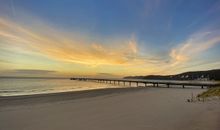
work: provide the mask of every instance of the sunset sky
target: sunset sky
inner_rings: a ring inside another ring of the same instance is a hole
[[[174,74],[189,71],[215,69],[220,68],[220,0],[107,0],[7,0],[0,0],[0,76],[41,76],[45,77],[50,76],[84,76],[107,77],[121,77],[129,75]]]

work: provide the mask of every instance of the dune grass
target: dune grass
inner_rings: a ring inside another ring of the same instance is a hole
[[[204,92],[198,95],[197,97],[202,98],[210,97],[214,97],[215,96],[220,97],[220,87],[215,87],[217,88],[211,88]]]

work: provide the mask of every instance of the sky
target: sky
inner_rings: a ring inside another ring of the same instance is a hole
[[[100,77],[121,77],[131,75],[166,75],[175,74],[187,71],[207,70],[220,68],[220,0],[119,0],[112,0],[108,1],[102,0],[35,0],[0,0],[0,76],[4,76],[59,77],[79,76]]]

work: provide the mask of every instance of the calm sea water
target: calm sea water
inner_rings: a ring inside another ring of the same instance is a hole
[[[110,88],[121,87],[116,85],[110,84],[100,83],[92,82],[78,81],[66,79],[26,79],[6,78],[0,78],[0,96],[7,96],[24,95],[28,95],[44,93],[53,93],[62,92],[73,91],[86,90],[104,88]]]
[[[66,79],[48,79],[20,78],[0,78],[0,96],[6,96],[25,95],[39,94],[46,93],[53,93],[62,92],[73,91],[86,90],[104,88],[114,88],[125,87],[127,86],[102,83],[99,83],[90,81],[86,82],[85,81],[81,81]],[[206,83],[210,83],[213,81],[171,81],[174,82],[183,82],[190,83],[188,82]],[[157,80],[157,82],[166,82],[162,80],[161,80]],[[136,86],[136,84],[132,84],[132,86]],[[154,80],[147,80],[150,81],[156,81]]]

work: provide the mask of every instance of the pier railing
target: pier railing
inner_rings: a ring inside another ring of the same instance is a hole
[[[101,83],[107,83],[116,84],[120,85],[122,83],[124,85],[128,84],[130,87],[132,83],[135,83],[137,87],[140,84],[144,84],[145,87],[150,85],[151,86],[156,87],[160,87],[158,86],[164,85],[168,88],[172,86],[177,86],[175,85],[182,86],[182,88],[184,88],[188,86],[199,87],[203,89],[204,88],[215,87],[220,86],[220,82],[210,81],[181,81],[163,80],[152,80],[134,79],[116,79],[98,78],[71,78],[71,80],[89,81],[95,81]]]

